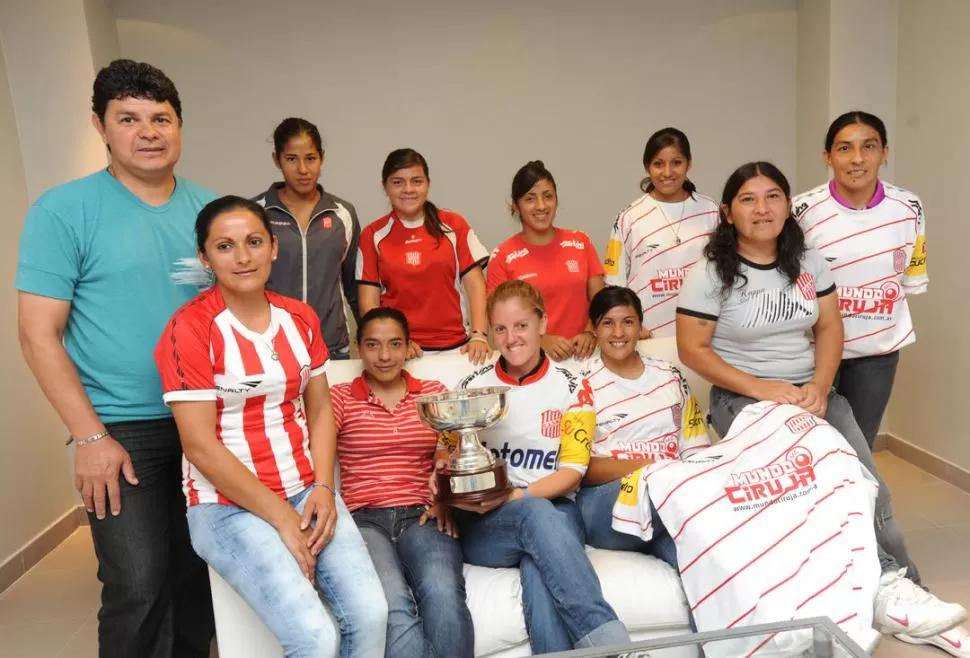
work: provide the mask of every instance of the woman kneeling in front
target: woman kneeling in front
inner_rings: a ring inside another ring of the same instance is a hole
[[[195,551],[240,594],[278,638],[287,658],[333,657],[338,639],[316,587],[329,602],[340,628],[339,655],[343,657],[380,656],[384,651],[388,605],[360,534],[347,508],[334,490],[335,432],[326,372],[329,360],[317,316],[308,305],[264,290],[278,248],[263,208],[249,200],[230,196],[210,202],[198,215],[196,230],[200,260],[214,275],[217,284],[182,307],[172,318],[155,349],[155,357],[162,376],[165,402],[171,406],[184,448],[183,474],[191,539]]]

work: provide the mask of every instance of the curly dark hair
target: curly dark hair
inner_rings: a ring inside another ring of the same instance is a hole
[[[705,257],[715,265],[716,272],[722,283],[722,294],[727,296],[739,279],[742,287],[747,284],[747,277],[739,270],[742,262],[738,249],[738,236],[736,227],[727,221],[724,206],[730,207],[741,188],[748,180],[758,176],[764,176],[775,182],[783,191],[789,204],[789,212],[777,241],[777,267],[793,285],[801,271],[801,260],[806,249],[803,232],[790,212],[791,189],[788,180],[776,166],[768,162],[760,161],[745,164],[734,171],[725,183],[719,221],[714,233],[704,250]]]
[[[92,110],[104,124],[106,109],[110,101],[128,98],[146,99],[160,103],[169,102],[172,106],[180,123],[182,119],[182,110],[178,92],[173,82],[159,69],[149,64],[126,59],[117,59],[99,71],[93,85]]]

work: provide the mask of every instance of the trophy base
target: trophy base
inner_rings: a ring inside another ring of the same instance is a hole
[[[440,470],[437,476],[439,499],[446,505],[474,504],[491,501],[506,496],[509,489],[509,485],[506,465],[504,460],[498,458],[493,465],[472,471],[454,471],[446,467]]]

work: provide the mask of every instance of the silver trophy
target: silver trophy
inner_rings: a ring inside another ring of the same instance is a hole
[[[493,425],[505,417],[508,408],[507,394],[511,387],[502,386],[460,390],[418,398],[416,402],[419,418],[438,433],[457,433],[460,439],[451,453],[447,465],[437,473],[438,497],[446,504],[480,503],[507,495],[509,485],[505,460],[496,457],[481,444],[476,432]]]

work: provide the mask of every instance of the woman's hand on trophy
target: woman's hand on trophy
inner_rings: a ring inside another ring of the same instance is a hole
[[[301,530],[311,530],[306,543],[311,553],[316,558],[333,537],[337,520],[337,513],[335,503],[335,497],[331,489],[323,486],[315,486],[306,499],[304,508],[301,517]]]
[[[509,501],[516,489],[512,489],[503,496],[489,500],[477,503],[453,503],[452,506],[462,510],[480,514],[485,514],[499,507]]]
[[[437,499],[439,494],[437,479],[438,472],[447,465],[447,461],[443,459],[436,459],[433,470],[429,478],[429,488],[434,499]]]
[[[419,520],[419,525],[422,526],[428,521],[432,519],[437,520],[437,524],[439,531],[444,532],[454,538],[458,538],[458,529],[453,517],[453,513],[449,507],[441,503],[435,503],[428,507]]]

